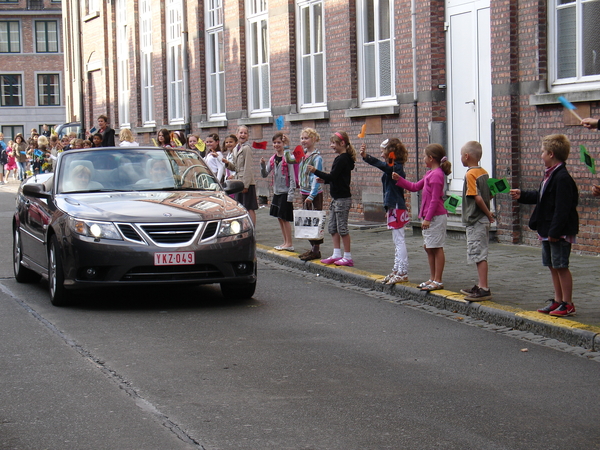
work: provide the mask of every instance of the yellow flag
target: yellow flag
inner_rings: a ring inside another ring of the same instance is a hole
[[[194,146],[201,152],[205,152],[204,151],[206,147],[205,142],[201,140],[203,139],[199,139],[198,143]]]

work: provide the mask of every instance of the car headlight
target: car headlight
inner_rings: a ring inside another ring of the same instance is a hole
[[[221,221],[221,226],[218,235],[220,237],[230,236],[242,233],[247,231],[252,228],[252,223],[248,215],[230,219],[226,219]]]
[[[95,239],[105,239],[122,240],[121,236],[114,224],[110,222],[93,221],[74,218],[70,218],[69,223],[71,230],[76,233],[83,236],[91,237]]]

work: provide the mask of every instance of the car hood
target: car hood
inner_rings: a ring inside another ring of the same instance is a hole
[[[150,191],[148,192],[60,194],[55,197],[56,206],[67,214],[83,219],[119,222],[153,222],[196,221],[215,220],[239,216],[246,213],[246,209],[223,192],[175,191],[177,192]]]

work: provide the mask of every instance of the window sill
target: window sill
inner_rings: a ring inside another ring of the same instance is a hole
[[[198,122],[197,125],[199,128],[216,128],[227,127],[229,122],[225,119],[221,120],[205,121],[203,121]]]
[[[384,106],[367,108],[363,108],[347,109],[345,112],[345,117],[350,118],[364,117],[373,116],[398,115],[400,110],[399,106]]]
[[[290,114],[285,116],[286,120],[290,122],[306,121],[313,120],[324,120],[329,119],[329,111],[316,111],[314,112],[303,112],[295,114]]]
[[[98,11],[93,11],[83,17],[83,21],[86,22],[91,20],[100,16],[100,12]]]
[[[273,123],[273,117],[271,116],[263,116],[265,117],[243,118],[238,119],[238,124],[241,125],[268,125]]]
[[[562,95],[572,103],[581,102],[587,102],[600,101],[600,91],[596,90],[591,90],[589,91],[583,91],[567,93],[550,93],[530,95],[529,98],[529,104],[532,106],[539,106],[556,104],[560,104],[558,97]]]

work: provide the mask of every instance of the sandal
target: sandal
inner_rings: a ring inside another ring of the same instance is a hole
[[[408,281],[408,275],[406,274],[396,274],[390,278],[386,284],[391,285],[393,285],[397,283],[406,282]]]
[[[425,281],[418,285],[418,288],[421,289],[425,288],[427,286],[434,281],[430,279],[426,281]]]
[[[444,287],[443,283],[435,281],[431,281],[429,284],[421,288],[421,290],[426,291],[430,291],[443,289]]]
[[[393,272],[386,276],[380,281],[384,284],[386,284],[397,274]]]

